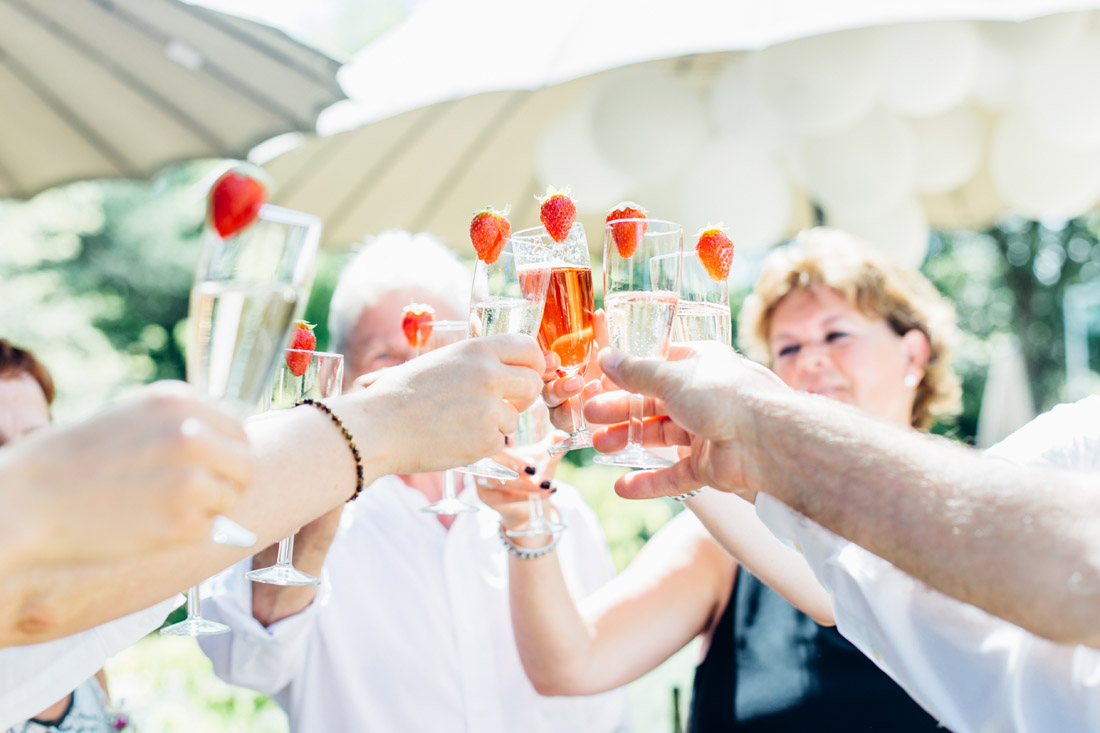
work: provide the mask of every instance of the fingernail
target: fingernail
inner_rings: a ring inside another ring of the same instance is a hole
[[[524,472],[528,475],[535,475],[536,471],[536,467],[532,466],[529,465],[524,468]]]
[[[562,384],[563,388],[568,391],[573,391],[581,389],[584,384],[583,378],[579,376],[575,376],[565,380]]]
[[[510,440],[509,436],[505,435],[504,437],[504,441],[505,445],[509,445],[510,444]]]
[[[601,389],[601,386],[598,380],[595,380],[587,385],[583,393],[586,396],[592,396],[599,393]]]
[[[545,480],[540,484],[540,488],[545,489],[550,489],[551,487],[551,483],[549,480]]]
[[[552,495],[558,491],[558,487],[552,487],[549,493]]]

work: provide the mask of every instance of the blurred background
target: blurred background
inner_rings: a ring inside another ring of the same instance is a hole
[[[1100,391],[1100,18],[1090,2],[1017,3],[1014,18],[995,3],[933,3],[871,11],[864,2],[839,3],[828,15],[792,0],[724,19],[724,35],[706,3],[678,2],[679,26],[709,31],[691,39],[651,40],[638,28],[633,48],[612,48],[597,32],[614,3],[570,4],[540,31],[549,51],[532,38],[523,3],[451,3],[466,10],[461,19],[440,2],[409,0],[208,0],[203,6],[262,22],[331,58],[304,56],[319,79],[346,62],[327,92],[332,108],[283,125],[278,138],[242,131],[237,154],[267,168],[276,201],[323,216],[327,235],[306,317],[319,325],[319,348],[327,345],[327,306],[337,274],[362,237],[392,227],[432,231],[467,258],[473,257],[463,233],[475,208],[512,204],[516,229],[536,222],[535,198],[549,184],[572,185],[595,252],[604,209],[632,197],[657,216],[682,221],[687,233],[722,218],[738,245],[730,282],[734,317],[765,253],[802,227],[822,223],[844,226],[921,270],[956,304],[963,333],[956,366],[964,381],[964,412],[935,430],[985,447],[1053,404]],[[130,389],[156,379],[184,379],[185,316],[210,177],[225,161],[191,155],[182,146],[168,165],[109,174],[60,173],[38,185],[0,189],[0,335],[38,352],[59,385],[54,417],[65,423]],[[285,718],[269,699],[219,683],[192,640],[150,638],[108,665],[113,687],[144,730],[286,730]],[[672,502],[624,502],[609,490],[617,473],[592,465],[586,452],[574,452],[560,471],[597,509],[619,568],[680,507]],[[632,687],[636,731],[673,731],[673,688],[688,696],[697,650],[693,645]],[[513,32],[490,52],[464,51],[458,24],[467,16],[512,23]],[[236,126],[245,115],[183,101],[176,115]],[[175,64],[202,66],[202,54],[168,40]],[[128,121],[110,116],[86,124],[124,128]],[[0,143],[0,182],[19,179],[6,166]],[[150,86],[146,98],[172,97],[173,88]],[[672,6],[640,3],[658,18]],[[153,134],[171,132],[147,120]],[[0,29],[0,49],[13,41]],[[229,24],[239,34],[260,30]],[[32,174],[52,166],[32,162]]]

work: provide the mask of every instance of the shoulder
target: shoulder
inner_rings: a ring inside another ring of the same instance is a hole
[[[1100,471],[1100,396],[1094,395],[1072,403],[1062,404],[1039,416],[988,450],[989,454],[999,456],[1018,463],[1040,464],[1080,471]]]

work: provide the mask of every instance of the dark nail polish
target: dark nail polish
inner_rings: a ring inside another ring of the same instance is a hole
[[[551,483],[549,480],[545,480],[540,484],[540,488],[545,489],[550,489],[551,487]]]
[[[532,475],[531,476],[535,475],[536,471],[536,467],[532,466],[527,466],[524,468],[524,472],[528,475]]]
[[[509,436],[505,435],[504,437],[504,441],[505,445],[509,445],[510,444],[510,440]]]
[[[549,493],[552,495],[558,491],[558,489],[559,488],[555,487],[551,489]]]

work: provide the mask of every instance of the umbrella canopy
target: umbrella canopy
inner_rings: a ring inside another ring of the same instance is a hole
[[[267,26],[173,0],[0,0],[0,193],[0,197],[28,197],[45,188],[78,179],[109,177],[146,178],[173,161],[207,157],[243,158],[258,142],[288,131],[313,131],[318,114],[332,103],[346,98],[335,77],[340,63]]]
[[[918,263],[924,254],[929,226],[975,225],[1010,207],[1032,215],[1074,215],[1100,200],[1100,113],[1094,88],[1100,75],[1100,38],[1088,9],[1100,3],[1051,0],[884,3],[854,0],[823,5],[809,0],[656,3],[562,0],[547,14],[545,5],[502,0],[462,3],[428,0],[405,23],[367,48],[341,72],[353,101],[337,105],[320,120],[324,135],[266,163],[279,185],[278,202],[321,215],[329,244],[344,245],[387,227],[433,231],[455,246],[465,246],[465,228],[474,209],[511,203],[516,226],[533,224],[538,213],[532,196],[551,184],[572,186],[591,241],[605,209],[628,197],[649,207],[651,215],[680,220],[689,231],[723,219],[740,248],[765,247],[813,220],[812,200],[831,222],[876,241],[890,240],[899,259]]]

